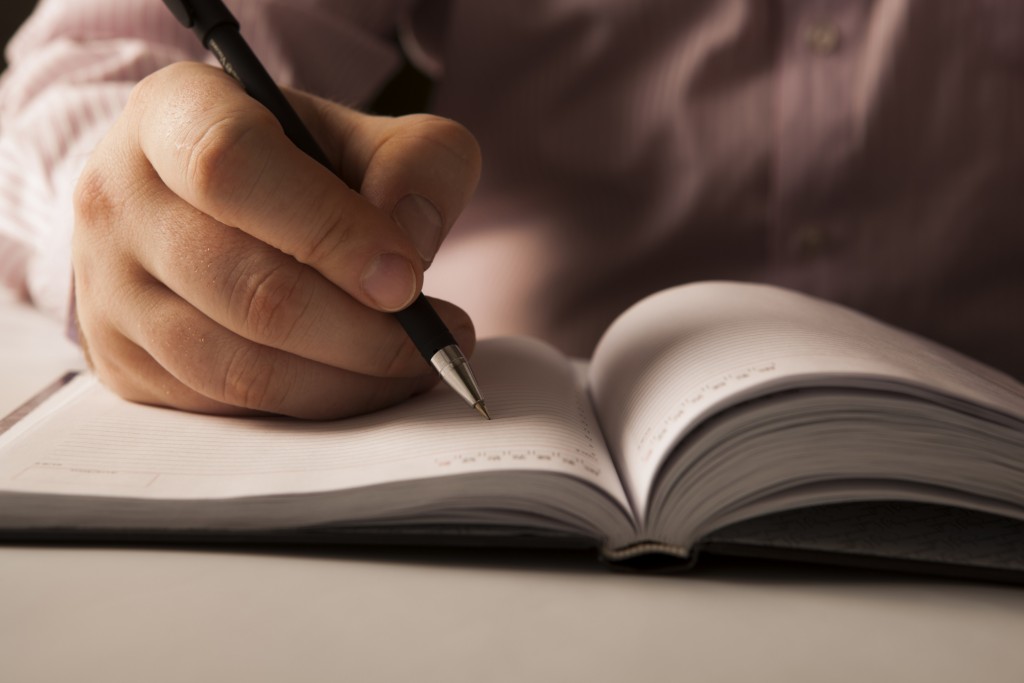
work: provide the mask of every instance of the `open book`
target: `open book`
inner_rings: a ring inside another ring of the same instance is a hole
[[[574,361],[536,340],[513,338],[481,341],[473,362],[494,420],[485,422],[444,386],[379,413],[335,422],[215,417],[133,404],[116,397],[89,374],[79,375],[19,418],[8,420],[0,441],[0,537],[261,539],[474,543],[595,546],[608,561],[662,557],[690,563],[702,549],[714,552],[884,562],[1008,579],[1024,577],[1024,385],[986,366],[840,306],[774,287],[711,281],[666,290],[634,305],[607,330],[590,362]]]

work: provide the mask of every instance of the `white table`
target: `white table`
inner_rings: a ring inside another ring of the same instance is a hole
[[[105,682],[230,681],[632,681],[655,680],[783,682],[876,681],[1024,682],[1024,588],[785,566],[729,566],[684,577],[622,575],[568,556],[519,560],[477,554],[349,551],[297,554],[166,549],[0,546],[0,682],[93,681]],[[81,359],[56,325],[0,295],[0,412],[6,412]]]

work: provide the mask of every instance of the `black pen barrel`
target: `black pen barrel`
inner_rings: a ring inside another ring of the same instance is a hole
[[[423,357],[429,362],[438,351],[448,346],[455,345],[456,341],[448,329],[423,294],[421,293],[410,306],[394,314]]]

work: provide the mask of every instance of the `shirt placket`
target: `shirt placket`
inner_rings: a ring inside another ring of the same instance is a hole
[[[800,272],[806,280],[795,284],[816,288],[823,286],[822,279],[835,276],[823,265],[841,246],[844,235],[843,217],[830,209],[831,200],[841,180],[844,166],[856,149],[854,98],[858,55],[861,51],[866,19],[871,3],[866,0],[784,0],[781,6],[777,88],[775,105],[777,134],[774,169],[774,225],[770,247],[776,265],[785,271]]]

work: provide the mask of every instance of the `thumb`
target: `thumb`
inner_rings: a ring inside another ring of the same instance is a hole
[[[479,179],[481,164],[480,149],[474,137],[465,127],[449,119],[427,114],[415,114],[396,118],[369,115],[302,93],[292,92],[293,102],[321,144],[343,180],[388,215],[401,227],[417,250],[426,266],[431,262],[453,223],[470,199]]]

